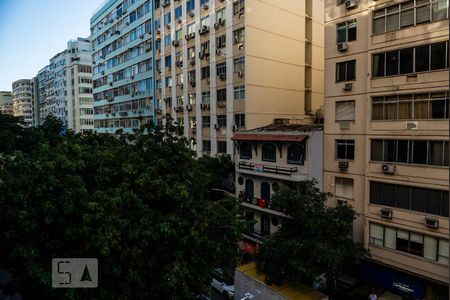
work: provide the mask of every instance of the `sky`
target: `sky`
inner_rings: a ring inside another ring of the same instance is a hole
[[[0,10],[3,14],[0,18],[0,91],[11,91],[12,82],[19,79],[30,79],[37,75],[38,71],[49,63],[49,59],[66,48],[69,40],[79,37],[88,37],[90,33],[90,19],[97,8],[102,4],[105,0],[0,0]]]

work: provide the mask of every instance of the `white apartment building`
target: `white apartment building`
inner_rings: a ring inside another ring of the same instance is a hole
[[[30,127],[34,125],[33,114],[33,94],[32,81],[28,79],[21,79],[12,83],[12,88],[13,100],[12,104],[13,108],[13,116],[21,118],[25,122],[25,126]]]

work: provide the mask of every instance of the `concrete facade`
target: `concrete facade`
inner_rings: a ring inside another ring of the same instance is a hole
[[[324,169],[324,190],[335,195],[329,205],[334,205],[338,201],[346,201],[354,207],[358,216],[354,224],[354,238],[365,245],[371,252],[371,260],[386,266],[423,278],[426,283],[426,300],[438,294],[433,284],[448,285],[448,104],[448,30],[447,1],[347,1],[325,0],[325,80],[326,84],[325,95]]]
[[[13,116],[21,118],[25,122],[25,126],[30,127],[34,125],[33,112],[33,92],[32,81],[28,79],[22,79],[16,81],[12,83],[12,87],[13,103],[12,101],[13,109]]]
[[[10,92],[4,91],[0,91],[0,113],[5,114],[13,115],[13,107],[12,103],[13,101],[12,93]]]

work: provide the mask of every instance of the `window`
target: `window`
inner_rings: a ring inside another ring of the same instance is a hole
[[[170,34],[169,34],[165,36],[165,45],[166,47],[170,46],[171,42],[171,38]]]
[[[201,72],[201,78],[204,79],[210,78],[210,67],[208,66],[204,66],[206,67],[202,67]]]
[[[188,36],[190,34],[195,34],[195,23],[189,23],[191,24],[187,24],[187,32]]]
[[[210,102],[210,92],[208,91],[204,92],[202,92],[202,103],[205,104],[209,104]]]
[[[211,141],[209,140],[203,140],[202,144],[202,148],[203,152],[207,152],[211,151]]]
[[[355,141],[353,140],[336,140],[336,158],[340,160],[354,160],[355,146]]]
[[[165,80],[165,84],[166,88],[172,87],[172,79],[169,75],[169,77],[166,77]]]
[[[227,145],[226,141],[217,141],[217,152],[220,153],[227,153]]]
[[[165,14],[164,17],[164,25],[170,25],[171,21],[171,16],[170,12],[169,12]]]
[[[222,101],[226,102],[226,89],[219,89],[221,90],[217,90],[217,101]]]
[[[448,217],[448,191],[433,189],[415,187],[371,181],[370,184],[370,203],[380,205],[404,209]]]
[[[252,157],[252,147],[250,143],[248,142],[245,142],[241,143],[239,148],[240,158],[243,159],[251,159]]]
[[[186,3],[186,11],[189,12],[194,10],[195,8],[195,0],[188,0]]]
[[[391,140],[373,139],[371,142],[371,161],[403,163],[410,164],[422,164],[438,166],[448,166],[448,160],[446,156],[448,153],[448,141],[438,141],[416,140]]]
[[[419,46],[413,48],[403,49],[382,53],[372,55],[372,77],[397,76],[401,74],[406,74],[418,72],[424,72],[432,70],[439,70],[448,68],[448,61],[447,57],[448,49],[448,42],[440,42],[437,43]]]
[[[239,57],[241,58],[234,59],[234,72],[241,72],[245,71],[245,58],[243,57]]]
[[[353,100],[349,101],[337,101],[336,103],[335,120],[338,121],[353,121],[355,118],[355,102],[356,101]]]
[[[225,115],[217,115],[217,123],[218,127],[222,128],[225,127],[226,127],[227,121],[227,116]]]
[[[354,197],[354,190],[353,185],[354,187],[354,181],[352,178],[336,177],[335,178],[335,196],[337,197],[341,197],[349,199],[353,199]]]
[[[253,199],[254,195],[254,184],[252,180],[250,179],[246,179],[245,182],[245,194],[247,199]]]
[[[217,49],[221,49],[226,47],[226,35],[224,35],[226,34],[222,35],[216,38],[216,47]]]
[[[202,116],[202,127],[210,127],[210,116]]]
[[[337,24],[337,43],[349,42],[352,41],[356,40],[357,34],[357,23],[356,19],[348,21]]]
[[[238,29],[233,32],[233,38],[234,44],[244,43],[245,39],[245,33],[244,28],[240,28],[242,29]]]
[[[287,151],[287,163],[290,164],[299,164],[303,165],[304,164],[305,156],[305,144],[303,143],[299,143],[301,144],[296,144],[288,146]]]
[[[273,144],[269,143],[265,143],[267,144],[263,144],[262,149],[262,159],[263,161],[276,162],[276,148]]]
[[[235,86],[234,89],[234,99],[236,100],[240,100],[245,99],[245,86]]]
[[[386,96],[372,97],[372,120],[393,120],[416,119],[448,119],[448,113],[449,97],[447,92],[439,92],[435,93],[410,94],[402,95]]]
[[[222,78],[226,78],[226,63],[224,62],[222,63],[218,63],[216,66],[217,76],[221,77]]]
[[[379,246],[383,246],[384,236],[384,229],[382,225],[374,224],[376,223],[371,223],[370,225],[369,242],[372,244]]]
[[[238,127],[245,127],[245,114],[235,114],[235,125]]]
[[[169,55],[165,57],[165,67],[170,69],[171,67],[172,62],[171,57],[170,55]]]
[[[175,8],[175,19],[180,19],[182,16],[182,6],[179,6]]]
[[[356,69],[355,71],[356,64],[356,60],[350,60],[352,61],[347,61],[339,63],[336,64],[336,81],[338,82],[355,80],[356,78]]]
[[[414,26],[424,23],[447,19],[447,6],[448,8],[447,0],[436,0],[438,1],[430,0],[411,0],[374,11],[372,16],[373,20],[373,34],[379,34],[394,31],[405,27]]]
[[[216,20],[219,22],[224,22],[226,19],[226,12],[225,8],[223,8],[219,10],[216,13]]]
[[[240,14],[244,13],[245,9],[245,0],[233,0],[233,15]]]

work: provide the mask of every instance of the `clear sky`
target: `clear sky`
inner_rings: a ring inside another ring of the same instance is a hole
[[[78,37],[88,37],[90,33],[90,19],[96,9],[102,4],[105,0],[0,0],[0,10],[3,14],[0,18],[0,91],[10,91],[12,82],[18,79],[30,79],[36,75],[38,71],[47,65],[51,57],[65,49],[69,40]]]

